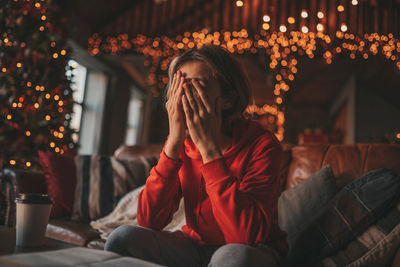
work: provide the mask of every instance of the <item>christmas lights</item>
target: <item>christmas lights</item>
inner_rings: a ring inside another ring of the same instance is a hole
[[[0,86],[0,167],[30,168],[39,169],[40,165],[37,153],[39,149],[52,151],[61,154],[76,147],[71,138],[72,131],[69,126],[69,120],[65,116],[72,113],[73,101],[69,81],[65,74],[68,52],[65,19],[61,14],[59,9],[53,1],[26,0],[22,1],[10,0],[0,6],[0,33]],[[62,126],[63,133],[55,136],[51,133]],[[63,94],[66,90],[69,94]]]

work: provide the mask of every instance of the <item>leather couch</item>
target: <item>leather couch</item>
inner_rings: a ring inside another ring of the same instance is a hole
[[[350,182],[367,173],[372,170],[380,168],[388,168],[394,171],[395,173],[400,174],[400,145],[392,144],[365,144],[343,145],[332,144],[310,145],[300,145],[282,144],[284,152],[281,169],[282,190],[295,186],[303,181],[323,166],[328,164],[331,166],[337,180],[338,187],[341,188]],[[102,249],[105,241],[101,239],[99,233],[86,224],[62,219],[54,219],[49,222],[48,228],[46,234],[49,237],[71,243],[76,245]],[[46,193],[46,188],[43,174],[16,170],[5,170],[3,175],[14,181],[17,193],[27,192]],[[156,156],[162,151],[162,144],[153,144],[150,145],[122,146],[115,151],[114,156],[120,159],[132,159],[142,156]],[[392,267],[396,266],[400,267],[400,247],[392,262]]]

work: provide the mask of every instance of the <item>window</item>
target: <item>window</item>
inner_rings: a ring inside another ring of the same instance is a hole
[[[140,91],[136,88],[132,86],[130,90],[130,99],[128,109],[127,123],[127,127],[125,139],[125,144],[130,145],[134,145],[140,142],[143,120],[143,113],[144,101],[145,95]]]
[[[108,82],[108,76],[102,71],[95,71],[97,70],[87,68],[76,61],[70,60],[68,63],[69,67],[67,67],[66,75],[71,81],[71,87],[73,91],[74,104],[73,109],[73,113],[71,116],[71,127],[75,132],[72,137],[74,141],[79,144],[78,154],[93,154],[98,153],[100,142],[105,99]]]
[[[87,76],[85,95],[82,109],[81,124],[79,135],[79,154],[98,154],[100,149],[104,110],[104,106],[106,102],[106,92],[107,90],[109,77],[102,71],[89,70]]]
[[[71,127],[75,132],[72,136],[74,142],[78,144],[79,138],[79,134],[82,116],[83,105],[84,99],[86,78],[87,74],[87,68],[77,62],[70,59],[68,63],[69,67],[66,73],[66,77],[70,77],[71,81],[71,88],[73,91],[73,97],[74,101],[73,110],[70,123]]]

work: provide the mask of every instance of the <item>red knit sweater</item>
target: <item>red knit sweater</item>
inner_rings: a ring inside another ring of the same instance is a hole
[[[232,146],[219,158],[204,164],[197,148],[190,139],[186,139],[179,161],[175,161],[169,158],[162,151],[158,164],[152,169],[144,190],[139,194],[138,211],[138,223],[142,226],[157,230],[163,229],[171,220],[174,213],[178,208],[180,197],[184,197],[186,224],[181,229],[200,245],[220,245],[230,243],[240,243],[252,245],[262,242],[272,246],[284,255],[287,251],[287,244],[285,238],[285,233],[280,230],[277,223],[277,202],[280,192],[279,172],[282,154],[282,148],[275,136],[270,132],[262,129],[257,123],[245,120],[234,129]]]

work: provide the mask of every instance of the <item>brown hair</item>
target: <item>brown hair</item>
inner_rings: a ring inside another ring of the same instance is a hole
[[[217,46],[204,46],[201,48],[187,51],[182,54],[175,57],[171,62],[168,70],[169,82],[165,94],[165,100],[168,96],[168,91],[172,81],[174,73],[184,64],[191,61],[199,61],[207,63],[211,68],[213,75],[217,78],[220,88],[222,97],[231,99],[230,108],[222,110],[222,128],[225,133],[231,135],[235,122],[243,117],[241,116],[249,103],[250,97],[250,88],[247,77],[240,65],[231,55],[227,50]]]

